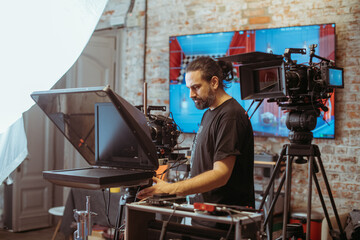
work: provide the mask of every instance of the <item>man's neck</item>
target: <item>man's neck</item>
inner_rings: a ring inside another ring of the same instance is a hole
[[[216,95],[216,98],[214,102],[209,108],[211,110],[213,110],[224,103],[226,101],[232,98],[232,97],[225,92],[225,90],[219,90]]]

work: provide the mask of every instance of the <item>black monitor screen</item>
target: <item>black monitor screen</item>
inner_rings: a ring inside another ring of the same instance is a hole
[[[118,112],[112,103],[97,103],[95,106],[95,154],[97,165],[128,165],[128,166],[141,164],[141,158],[146,158],[144,151],[140,148],[137,140],[134,134],[125,121],[120,116]]]

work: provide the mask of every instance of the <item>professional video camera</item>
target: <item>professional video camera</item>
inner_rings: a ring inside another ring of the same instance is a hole
[[[286,49],[284,55],[280,55],[258,52],[253,52],[229,56],[220,59],[226,61],[236,62],[240,64],[239,71],[242,99],[251,99],[262,102],[266,98],[271,102],[276,102],[282,109],[290,111],[287,117],[286,125],[290,129],[289,138],[291,142],[307,143],[312,140],[312,134],[310,131],[316,127],[316,120],[320,113],[320,108],[325,112],[329,110],[325,105],[327,99],[330,98],[334,88],[343,88],[343,69],[334,66],[334,62],[314,54],[317,44],[309,45],[310,51],[310,60],[308,64],[298,64],[291,58],[291,54],[306,54],[306,49],[294,48]],[[312,62],[314,57],[321,60],[319,63]]]
[[[308,65],[302,64],[298,64],[290,58],[292,53],[301,54],[306,54],[306,49],[292,48],[286,49],[284,55],[277,55],[257,52],[248,54],[252,57],[249,63],[245,63],[239,67],[242,99],[260,99],[269,98],[279,103],[286,102],[290,105],[297,105],[306,104],[310,101],[317,101],[329,98],[334,88],[343,88],[343,69],[335,67],[333,61],[315,55],[315,49],[318,45],[310,45],[310,60]],[[319,63],[313,63],[313,57],[323,60]]]
[[[173,151],[175,147],[178,143],[177,141],[179,136],[181,132],[178,128],[178,126],[172,118],[161,115],[157,115],[151,114],[151,111],[166,111],[166,106],[147,106],[147,121],[150,131],[152,140],[156,147],[158,156],[160,158],[166,158],[170,159]],[[140,110],[144,110],[142,104],[141,106],[137,106]]]

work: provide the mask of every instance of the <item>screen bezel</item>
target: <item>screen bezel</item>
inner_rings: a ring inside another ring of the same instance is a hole
[[[328,86],[332,88],[344,88],[344,73],[343,68],[336,67],[330,66],[332,67],[328,67],[327,72]],[[330,83],[330,69],[339,70],[341,71],[342,84],[340,85],[334,85]]]
[[[252,99],[257,100],[267,98],[279,98],[286,97],[285,80],[285,75],[284,62],[281,60],[274,61],[265,62],[250,64],[239,66],[240,80],[241,89],[240,87],[241,95],[241,99],[245,100]],[[258,92],[259,79],[256,79],[256,73],[261,70],[273,69],[277,69],[277,75],[278,77],[277,81],[278,87],[275,91],[269,92]]]

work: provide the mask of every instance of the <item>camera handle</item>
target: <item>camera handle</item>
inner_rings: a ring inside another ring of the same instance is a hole
[[[315,54],[315,49],[317,46],[317,44],[312,44],[309,46],[310,50],[310,56],[309,65],[312,65],[312,61],[313,57],[314,57],[323,61],[324,61],[328,63],[332,62],[331,60],[324,58]]]
[[[295,64],[295,62],[291,59],[291,55],[292,53],[305,55],[306,53],[306,49],[304,48],[288,48],[286,49],[285,50],[283,56],[284,57],[286,62],[289,64]]]

